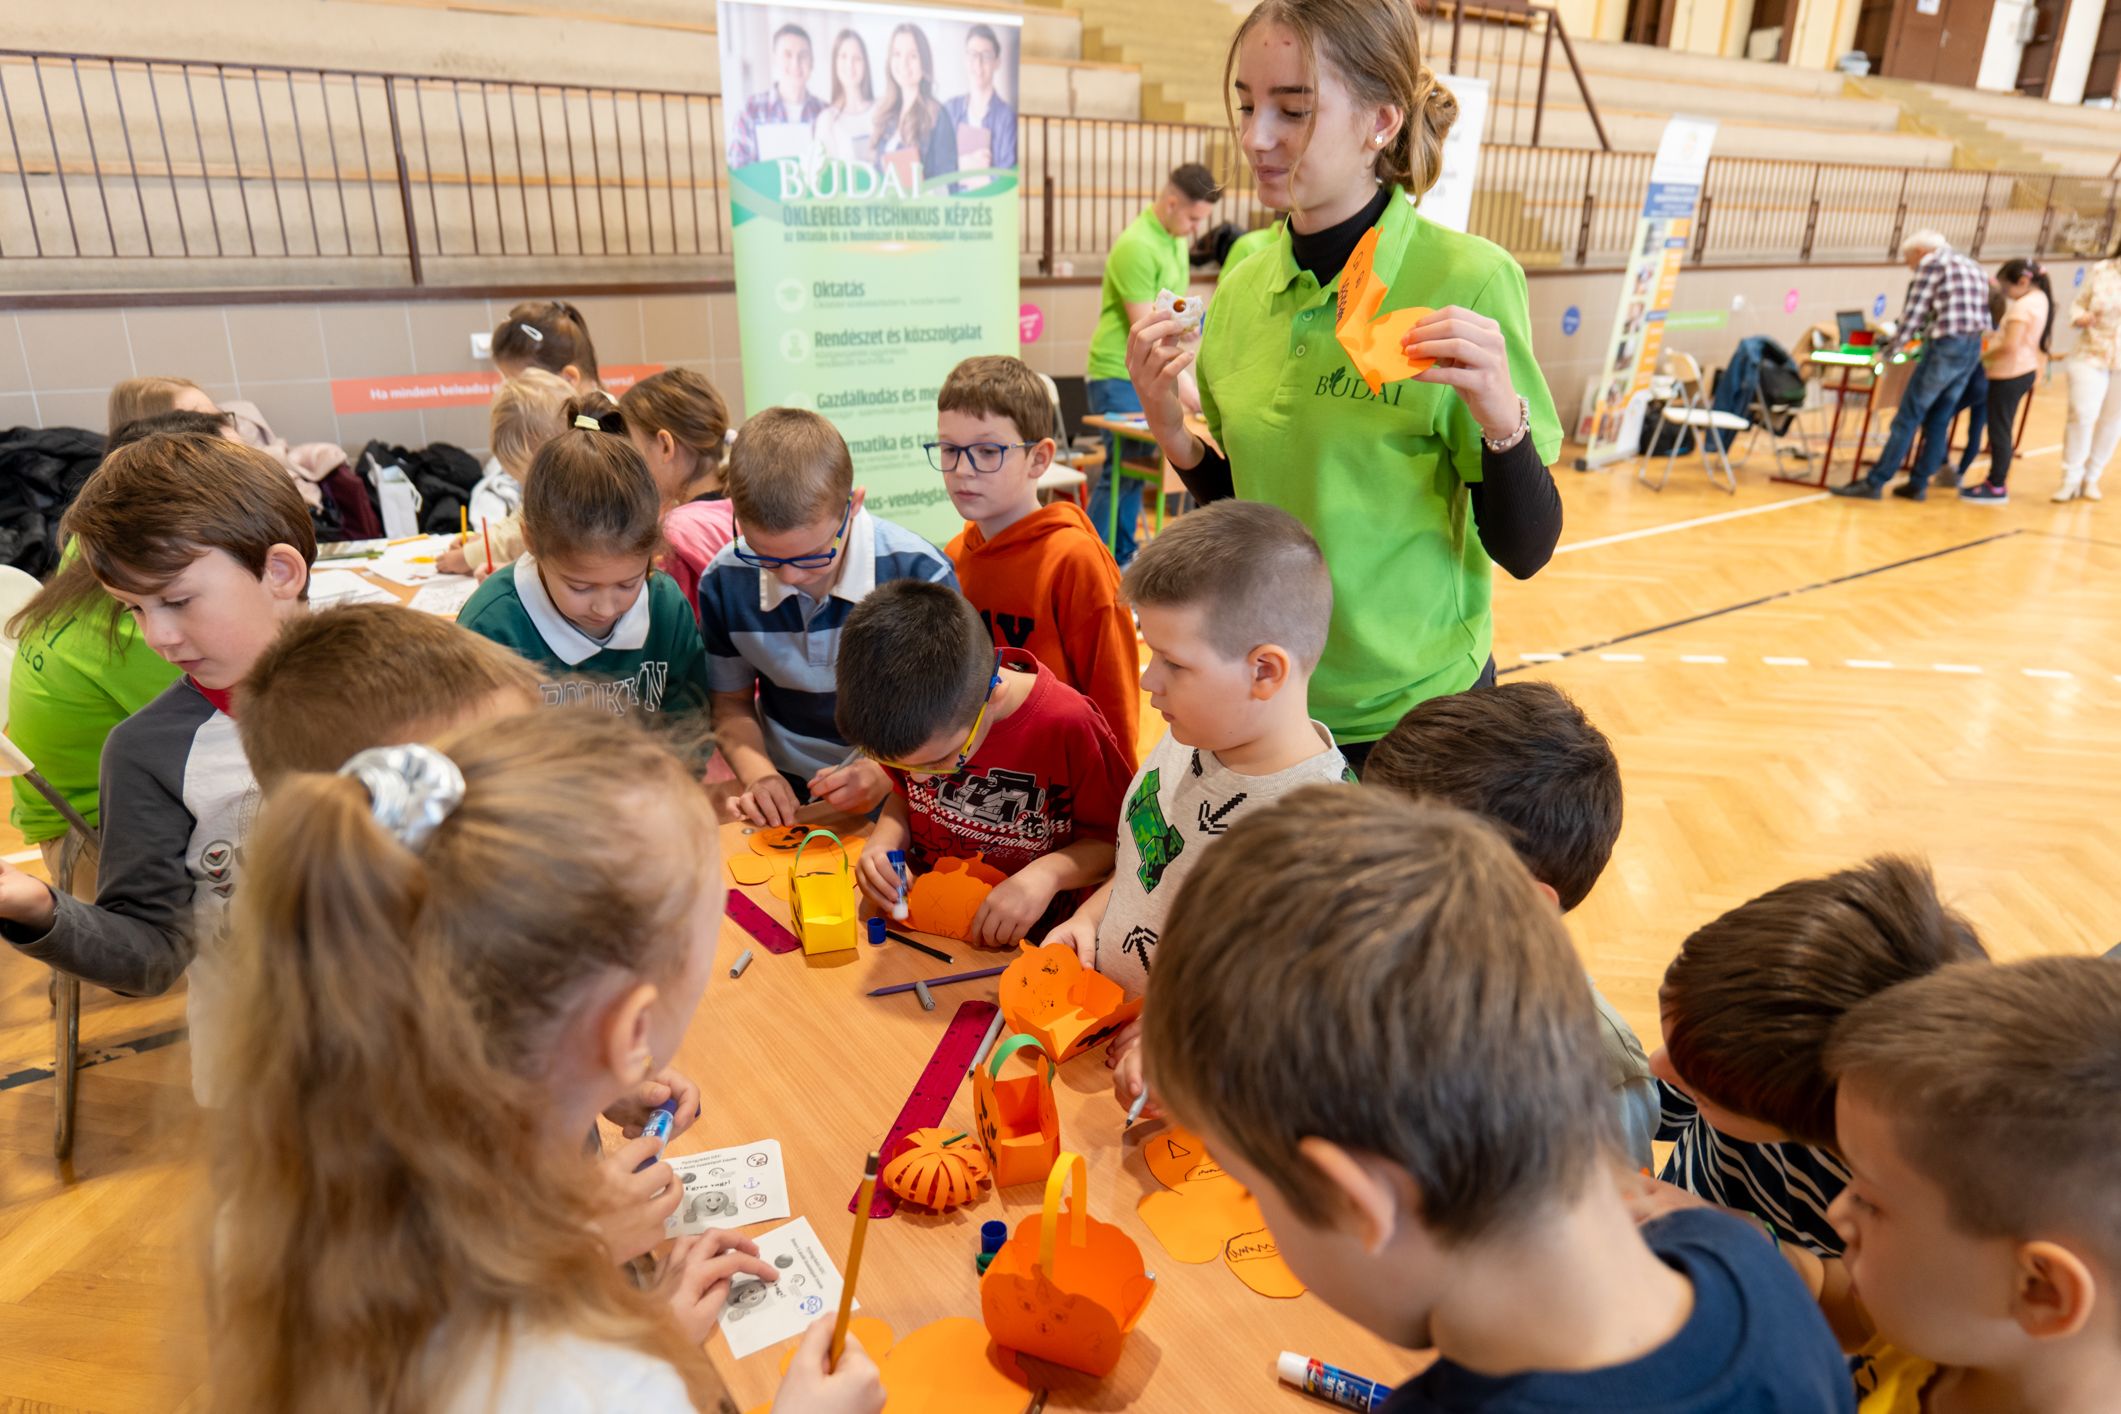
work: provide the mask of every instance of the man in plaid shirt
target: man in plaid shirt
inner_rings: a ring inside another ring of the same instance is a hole
[[[1921,433],[1923,446],[1906,484],[1894,489],[1894,496],[1919,502],[1926,498],[1928,484],[1945,457],[1950,423],[1965,387],[1980,364],[1982,335],[1991,329],[1988,279],[1978,264],[1952,250],[1941,233],[1925,229],[1903,242],[1902,258],[1914,273],[1905,298],[1902,322],[1886,352],[1890,353],[1926,331],[1925,347],[1892,421],[1885,446],[1867,476],[1833,490],[1839,496],[1878,500]]]
[[[808,90],[814,59],[810,36],[799,24],[783,24],[772,37],[776,86],[746,98],[733,126],[727,156],[728,166],[732,171],[760,160],[756,130],[761,123],[800,123],[807,132],[826,105]]]

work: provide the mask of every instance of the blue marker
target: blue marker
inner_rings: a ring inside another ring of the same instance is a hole
[[[677,1098],[673,1096],[655,1109],[644,1123],[642,1132],[644,1136],[652,1138],[655,1144],[655,1153],[637,1165],[635,1172],[639,1172],[651,1166],[660,1159],[673,1129],[678,1102]]]
[[[1276,1370],[1282,1380],[1321,1400],[1342,1408],[1358,1411],[1372,1411],[1382,1407],[1391,1393],[1390,1387],[1293,1352],[1280,1352]]]
[[[896,873],[899,881],[899,897],[892,910],[893,921],[905,921],[908,917],[907,895],[910,889],[910,878],[903,851],[899,850],[892,850],[887,853],[887,860]]]

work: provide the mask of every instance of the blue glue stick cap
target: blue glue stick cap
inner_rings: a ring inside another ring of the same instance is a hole
[[[868,942],[873,945],[882,945],[886,939],[886,921],[880,917],[871,917],[867,922]]]
[[[999,1220],[988,1220],[981,1225],[981,1246],[983,1253],[995,1254],[1006,1241],[1008,1231],[1006,1222]]]

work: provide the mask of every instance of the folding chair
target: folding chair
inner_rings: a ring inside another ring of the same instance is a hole
[[[1730,435],[1748,430],[1751,425],[1743,416],[1712,410],[1704,391],[1699,363],[1691,355],[1669,349],[1664,356],[1668,372],[1653,379],[1652,396],[1666,399],[1661,418],[1673,431],[1662,474],[1654,483],[1648,477],[1648,457],[1638,462],[1638,479],[1655,490],[1664,490],[1684,432],[1691,430],[1705,473],[1712,484],[1735,495],[1735,473],[1724,449]],[[1715,463],[1709,460],[1710,433],[1715,433]]]
[[[1778,476],[1788,474],[1783,461],[1786,455],[1803,464],[1801,469],[1809,472],[1812,453],[1803,420],[1811,388],[1800,375],[1776,365],[1774,375],[1764,361],[1756,370],[1751,402],[1753,423],[1743,457],[1748,460],[1762,432],[1768,434]]]

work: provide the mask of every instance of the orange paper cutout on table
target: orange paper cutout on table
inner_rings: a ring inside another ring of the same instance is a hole
[[[894,1344],[893,1333],[887,1323],[873,1317],[854,1316],[847,1331],[877,1363],[886,1394],[885,1414],[1020,1414],[1030,1394],[1030,1380],[1018,1365],[1015,1353],[993,1342],[982,1323],[969,1317],[950,1317],[925,1325]],[[784,1377],[794,1357],[793,1345],[782,1356],[780,1371]],[[770,1401],[753,1409],[749,1414],[770,1414]]]
[[[1380,312],[1390,289],[1376,273],[1372,264],[1379,231],[1374,226],[1360,240],[1341,271],[1335,335],[1373,396],[1381,393],[1385,383],[1412,377],[1432,366],[1434,359],[1409,359],[1401,343],[1414,324],[1434,311],[1423,306]]]
[[[1124,989],[1103,975],[1083,968],[1073,948],[1063,943],[1034,947],[1026,944],[1019,959],[1010,965],[998,983],[998,999],[1006,1024],[1012,1031],[1032,1035],[1056,1064],[1063,1063],[1104,1041],[1141,1014],[1144,998],[1126,999]]]
[[[977,1132],[989,1158],[995,1185],[1005,1188],[1046,1179],[1059,1152],[1058,1113],[1052,1085],[1054,1067],[1030,1036],[1012,1035],[999,1040],[989,1061],[977,1069],[974,1095]]]
[[[786,873],[772,859],[756,854],[731,854],[726,862],[731,877],[738,885],[750,887],[768,885],[770,880]]]
[[[910,1205],[944,1213],[975,1200],[992,1176],[987,1154],[974,1136],[959,1134],[954,1139],[940,1127],[916,1129],[907,1135],[905,1145],[884,1165],[880,1178],[888,1189]]]
[[[1259,1294],[1280,1299],[1299,1297],[1305,1289],[1280,1256],[1272,1234],[1267,1230],[1257,1201],[1219,1166],[1190,1131],[1172,1126],[1143,1139],[1142,1153],[1152,1173],[1170,1191],[1145,1194],[1136,1210],[1153,1235],[1177,1261],[1202,1264],[1221,1256],[1232,1272]]]
[[[1155,1290],[1155,1280],[1145,1272],[1138,1246],[1117,1228],[1087,1215],[1086,1166],[1081,1156],[1063,1152],[1050,1170],[1041,1214],[1025,1217],[997,1254],[981,1284],[982,1315],[989,1333],[1005,1347],[1101,1378],[1118,1364],[1124,1337],[1135,1327]],[[1064,1207],[1061,1198],[1073,1181],[1071,1199]]]
[[[938,858],[933,869],[916,877],[907,893],[907,925],[914,930],[970,942],[973,920],[990,891],[1006,877],[1001,871],[978,858],[950,857]]]
[[[748,843],[754,852],[767,856],[792,855],[800,848],[810,829],[803,824],[781,827],[758,827],[747,832]]]

